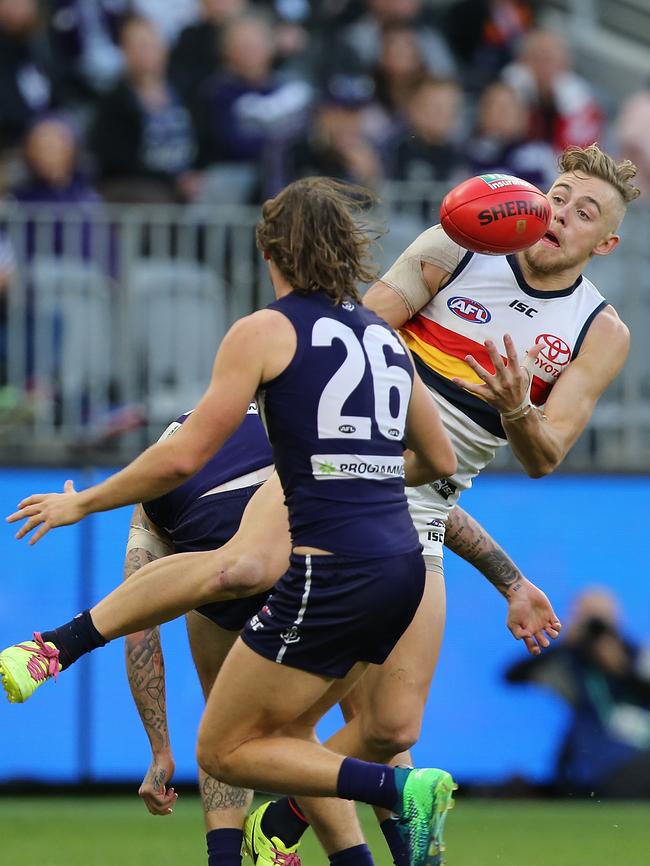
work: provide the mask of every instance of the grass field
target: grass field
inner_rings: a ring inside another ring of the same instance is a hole
[[[151,818],[136,798],[104,798],[0,799],[0,866],[205,866],[204,838],[198,800],[193,797],[182,798],[169,818]],[[460,799],[448,822],[448,866],[646,866],[650,861],[650,804],[585,802],[485,801]],[[378,866],[390,866],[390,857],[369,810],[363,809],[360,815]],[[327,861],[309,830],[301,851],[304,866],[326,866]]]

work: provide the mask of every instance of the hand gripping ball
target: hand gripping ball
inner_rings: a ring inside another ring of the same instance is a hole
[[[519,178],[502,174],[484,174],[467,180],[454,187],[445,197],[440,208],[441,224],[446,234],[464,248],[473,252],[504,255],[527,248],[541,239],[548,229],[551,217],[551,208],[545,195],[533,185]]]

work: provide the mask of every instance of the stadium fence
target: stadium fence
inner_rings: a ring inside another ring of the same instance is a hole
[[[207,384],[215,351],[230,323],[272,299],[271,287],[253,235],[260,209],[246,206],[20,206],[5,202],[0,209],[0,238],[12,275],[0,298],[0,460],[6,463],[118,463],[128,459],[157,436],[171,418],[193,406]],[[594,259],[588,273],[632,330],[632,350],[622,374],[600,401],[590,426],[565,463],[573,470],[642,471],[650,470],[650,386],[647,374],[647,336],[650,332],[650,209],[634,204],[625,222],[622,244],[612,257]],[[385,186],[382,209],[371,220],[388,229],[375,248],[379,273],[432,221],[445,188],[404,183]],[[504,448],[496,465],[508,468],[516,462]]]

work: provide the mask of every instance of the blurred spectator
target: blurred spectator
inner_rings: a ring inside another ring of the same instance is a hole
[[[600,138],[603,124],[603,115],[587,81],[572,71],[572,60],[566,40],[558,33],[548,30],[537,29],[530,32],[522,42],[517,61],[507,66],[503,71],[503,80],[515,90],[529,107],[531,112],[528,134],[529,140],[544,140],[550,143],[557,152],[570,145],[587,146]]]
[[[146,18],[155,23],[161,36],[166,44],[170,44],[175,40],[182,28],[197,18],[199,14],[200,0],[162,0],[129,0],[133,12]]]
[[[132,16],[124,22],[120,35],[120,42],[125,62],[125,76],[101,102],[89,137],[91,150],[96,158],[102,193],[111,201],[171,202],[192,198],[196,190],[196,177],[192,172],[196,150],[195,134],[188,111],[183,107],[166,78],[166,49],[154,25],[141,16]]]
[[[120,25],[128,11],[129,0],[57,0],[50,4],[52,8],[49,24],[52,47],[61,68],[63,97],[66,101],[87,100],[106,90],[116,81],[122,70],[122,56],[117,44]]]
[[[494,79],[505,65],[512,60],[519,42],[525,32],[531,27],[533,20],[532,3],[527,0],[462,0],[449,8],[446,32],[462,71],[463,83],[472,90],[479,89],[486,83]]]
[[[311,72],[312,58],[306,55],[310,46],[313,14],[309,0],[253,0],[256,7],[272,15],[274,22],[274,33],[276,66],[289,73],[309,76]]]
[[[256,5],[273,13],[277,20],[282,22],[295,24],[303,26],[309,26],[311,21],[314,17],[316,11],[313,7],[317,5],[326,7],[329,5],[327,0],[323,3],[314,4],[313,0],[254,0]]]
[[[560,751],[557,767],[557,782],[568,793],[588,793],[606,797],[650,797],[650,648],[641,648],[627,639],[620,630],[620,614],[616,600],[608,591],[594,588],[578,596],[562,643],[545,651],[542,656],[515,664],[506,673],[507,680],[512,683],[533,683],[551,688],[571,706],[572,717]]]
[[[196,114],[200,148],[200,165],[237,164],[257,174],[262,160],[304,126],[307,110],[312,98],[311,88],[302,80],[283,82],[273,73],[274,45],[272,28],[264,18],[245,15],[224,25],[220,50],[224,71],[204,83]],[[231,193],[238,200],[239,193],[233,187]],[[231,168],[223,168],[222,174],[231,172]]]
[[[8,290],[15,271],[15,259],[13,249],[9,240],[5,233],[0,230],[0,389],[4,388],[7,383],[7,336],[8,314]]]
[[[307,133],[289,147],[285,163],[286,176],[278,186],[294,178],[315,175],[325,175],[376,189],[383,178],[383,168],[379,153],[365,132],[364,112],[371,102],[374,90],[372,79],[365,75],[349,75],[342,73],[329,77]]]
[[[222,28],[227,21],[243,14],[248,5],[248,0],[200,0],[200,19],[184,28],[181,32],[171,52],[169,73],[171,80],[177,89],[185,104],[192,104],[202,83],[217,70],[219,61],[218,54],[218,45]]]
[[[342,38],[359,57],[367,69],[372,69],[378,61],[381,47],[381,33],[384,28],[396,25],[409,25],[416,29],[421,54],[427,69],[431,75],[442,77],[452,76],[455,72],[455,62],[445,39],[437,27],[433,11],[423,0],[366,0],[367,12],[357,21],[344,28]]]
[[[43,118],[35,123],[25,138],[23,149],[25,162],[29,172],[29,179],[13,192],[13,196],[18,202],[26,204],[39,203],[70,204],[96,203],[101,199],[77,167],[77,145],[73,129],[61,118],[52,116]]]
[[[103,379],[109,376],[109,309],[110,277],[117,272],[116,234],[103,215],[100,198],[78,168],[76,139],[72,128],[63,118],[51,116],[37,121],[25,138],[23,149],[29,179],[14,191],[15,200],[26,207],[16,228],[16,255],[20,264],[22,291],[14,295],[13,326],[22,319],[24,331],[24,373],[31,387],[51,380],[54,370],[57,383],[65,382],[80,395],[85,394],[85,382],[101,368],[97,353],[102,349]],[[59,397],[58,386],[49,394],[56,401]]]
[[[630,159],[637,167],[636,184],[641,190],[642,194],[650,195],[650,82],[645,90],[638,92],[627,99],[623,105],[615,125],[615,134],[619,147],[621,157]]]
[[[313,28],[320,32],[331,33],[357,20],[365,13],[366,5],[365,0],[310,0],[312,9],[311,23]]]
[[[102,259],[104,271],[115,271],[115,237],[107,235],[108,227],[97,223],[101,198],[79,167],[77,141],[73,128],[61,117],[50,116],[36,122],[26,137],[23,146],[24,159],[28,172],[28,179],[13,191],[14,200],[24,205],[74,206],[74,218],[66,218],[66,212],[61,208],[53,212],[43,209],[29,211],[24,226],[19,250],[22,262],[29,262],[38,256],[86,261]],[[46,218],[40,221],[36,213]]]
[[[388,158],[390,180],[432,182],[443,182],[451,185],[467,172],[461,148],[458,144],[459,121],[463,108],[463,91],[455,80],[444,80],[426,79],[407,97],[406,106],[407,127],[393,144]]]
[[[557,174],[555,155],[550,145],[542,141],[526,141],[529,122],[529,110],[515,91],[504,83],[496,82],[484,89],[479,101],[475,133],[468,137],[466,152],[470,170],[473,174],[492,173],[511,174],[529,181],[544,190],[550,186]]]
[[[413,91],[428,75],[418,40],[417,30],[410,24],[394,24],[383,29],[381,37],[381,47],[377,65],[374,70],[375,96],[378,109],[373,118],[374,125],[373,136],[375,140],[382,142],[397,131],[404,121],[405,104]]]
[[[40,24],[37,0],[0,0],[0,150],[16,144],[35,116],[51,107],[54,100],[54,67]]]
[[[12,246],[8,238],[4,232],[0,231],[0,297],[5,292],[13,274],[15,269],[15,259]]]

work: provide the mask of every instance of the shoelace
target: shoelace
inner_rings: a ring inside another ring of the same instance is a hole
[[[285,853],[274,848],[272,849],[274,856],[274,863],[280,866],[302,866],[300,857],[295,853]]]
[[[60,665],[59,658],[59,650],[49,646],[44,642],[40,633],[34,632],[33,639],[39,648],[35,650],[33,646],[19,644],[16,646],[31,654],[27,664],[27,669],[30,675],[35,682],[41,682],[50,677],[57,679]]]

